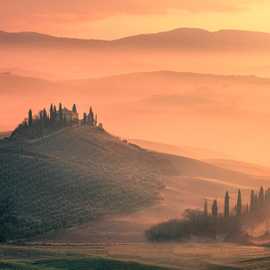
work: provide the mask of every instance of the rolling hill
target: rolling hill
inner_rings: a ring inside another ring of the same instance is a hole
[[[143,34],[112,40],[76,39],[78,38],[59,37],[33,32],[8,32],[0,31],[0,39],[1,45],[16,46],[35,46],[46,47],[50,46],[54,48],[59,46],[67,48],[72,48],[93,49],[97,48],[104,49],[114,49],[123,48],[128,49],[132,48],[139,49],[157,49],[200,50],[236,50],[240,51],[244,49],[249,50],[259,49],[268,50],[270,49],[270,33],[249,31],[233,30],[223,30],[212,32],[206,30],[193,28],[179,28],[169,31],[154,33]]]
[[[253,76],[231,76],[165,71],[135,73],[91,79],[60,81],[47,80],[4,73],[0,74],[0,97],[3,104],[0,109],[0,130],[11,130],[22,119],[22,115],[26,116],[30,105],[35,114],[46,104],[57,103],[61,100],[65,105],[70,106],[75,102],[82,112],[89,110],[89,104],[93,105],[100,113],[99,118],[107,124],[106,128],[121,136],[133,138],[143,138],[150,141],[154,138],[158,141],[178,145],[191,145],[197,148],[203,148],[207,144],[210,151],[223,153],[230,156],[230,159],[239,160],[267,165],[270,161],[267,154],[268,146],[263,142],[268,140],[270,133],[268,122],[269,118],[269,95],[270,79]],[[223,139],[225,134],[227,139]]]
[[[172,155],[183,156],[199,160],[215,160],[215,158],[219,158],[223,157],[225,161],[226,160],[224,154],[211,151],[207,149],[187,146],[182,146],[167,144],[159,142],[154,142],[145,140],[135,139],[129,139],[129,141],[142,147],[153,151],[170,154]]]
[[[263,179],[259,179],[240,173],[216,167],[203,162],[183,157],[148,151],[135,145],[124,142],[106,132],[94,128],[75,127],[64,129],[42,138],[30,141],[0,141],[0,176],[1,180],[0,195],[2,199],[9,197],[14,200],[18,215],[28,221],[28,225],[22,228],[24,235],[28,235],[80,224],[109,215],[126,214],[149,208],[162,202],[162,195],[174,182],[175,197],[181,198],[182,191],[186,190],[186,195],[192,192],[197,204],[207,194],[207,190],[197,188],[211,185],[216,188],[208,195],[218,196],[222,194],[226,188],[234,189],[240,186],[249,187],[268,183]]]
[[[225,156],[224,154],[211,151],[207,149],[202,148],[198,148],[187,146],[181,146],[166,144],[158,142],[154,142],[143,140],[134,139],[130,139],[129,141],[138,145],[144,148],[150,149],[154,151],[171,154],[174,155],[183,156],[204,161],[218,167],[240,172],[250,175],[253,175],[259,177],[270,177],[270,169],[267,167],[261,166],[257,164],[250,163],[241,161],[231,160],[229,156]]]
[[[270,76],[268,61],[270,53],[270,34],[268,33],[233,30],[226,30],[211,32],[202,29],[180,28],[171,31],[145,34],[127,37],[115,40],[103,40],[64,38],[56,37],[38,33],[24,32],[16,33],[0,32],[0,55],[1,59],[0,70],[7,71],[17,70],[25,72],[25,76],[36,74],[41,78],[50,79],[64,79],[108,76],[127,72],[131,73],[141,71],[165,70],[188,71],[199,73],[203,72],[225,74],[253,74],[263,76]]]

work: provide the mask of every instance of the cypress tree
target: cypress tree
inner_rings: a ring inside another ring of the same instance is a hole
[[[83,125],[86,125],[87,123],[87,114],[85,112],[83,115]]]
[[[229,217],[230,213],[229,202],[230,199],[228,191],[227,191],[225,195],[224,204],[224,217]]]
[[[46,110],[44,107],[43,111],[42,115],[43,113],[43,123],[46,127],[48,123],[48,115]]]
[[[54,109],[53,104],[51,104],[50,109],[50,120],[52,123],[55,119],[53,118],[55,118],[54,115]]]
[[[255,195],[254,190],[251,190],[250,197],[250,210],[252,213],[255,209]]]
[[[254,209],[257,209],[258,205],[258,197],[257,193],[254,193]]]
[[[89,124],[90,126],[94,126],[94,114],[91,106],[89,110],[88,121],[89,119]]]
[[[63,110],[62,103],[59,103],[59,120],[62,121],[63,121]]]
[[[212,206],[212,215],[213,217],[217,217],[218,215],[218,207],[217,200],[214,200]]]
[[[33,123],[33,119],[32,110],[30,109],[28,113],[28,126],[31,127]]]
[[[238,217],[241,216],[242,212],[242,199],[241,192],[239,189],[238,194],[237,201],[236,210],[236,214]]]
[[[77,113],[77,111],[76,104],[73,104],[72,111],[73,113]]]
[[[261,187],[259,193],[258,201],[260,206],[263,205],[264,201],[264,195],[265,197],[264,193],[264,189],[265,188]]]

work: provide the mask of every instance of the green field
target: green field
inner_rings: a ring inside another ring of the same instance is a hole
[[[39,247],[19,246],[8,245],[4,246],[0,246],[0,269],[3,270],[7,269],[20,270],[91,270],[106,270],[104,269],[113,270],[166,270],[168,268],[125,260],[117,260],[109,257],[101,256],[86,255],[81,253],[80,250],[76,249],[68,251],[63,247],[50,247],[43,248]]]
[[[218,243],[187,243],[183,244],[177,243],[162,245],[136,244],[132,244],[112,246],[105,245],[101,253],[100,246],[90,245],[82,245],[74,246],[66,245],[36,246],[15,246],[11,245],[7,246],[0,246],[0,269],[29,270],[129,270],[165,270],[170,269],[191,270],[270,270],[270,251],[268,248],[252,246]],[[100,252],[99,256],[95,252]]]
[[[61,259],[52,259],[32,261],[24,261],[4,260],[0,261],[0,269],[3,270],[9,269],[18,270],[70,270],[106,270],[104,269],[111,270],[158,270],[167,269],[162,267],[146,265],[132,262],[127,262],[108,259],[100,258],[63,258]]]

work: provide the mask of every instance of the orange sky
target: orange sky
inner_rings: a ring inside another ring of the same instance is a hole
[[[70,36],[88,38],[96,38],[109,39],[146,32],[156,32],[181,27],[197,27],[212,30],[224,29],[224,28],[261,31],[270,32],[269,12],[270,8],[270,1],[264,0],[146,0],[75,0],[49,0],[45,1],[37,0],[10,0],[1,4],[0,13],[0,29],[7,31],[33,31],[46,33],[63,36]]]

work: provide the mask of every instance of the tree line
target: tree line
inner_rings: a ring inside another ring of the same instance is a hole
[[[265,191],[263,186],[257,192],[251,189],[249,203],[244,204],[242,200],[242,194],[241,190],[238,190],[237,198],[235,206],[232,209],[230,206],[230,195],[227,190],[224,197],[224,207],[223,214],[225,218],[227,217],[234,216],[238,217],[252,215],[256,214],[259,215],[267,208],[270,207],[270,187]],[[218,200],[213,200],[211,208],[211,216],[216,217],[219,215]],[[209,216],[208,206],[208,202],[209,201],[205,200],[204,205],[204,215]]]
[[[103,128],[101,123],[98,123],[97,113],[94,113],[93,109],[91,106],[88,113],[84,112],[83,114],[83,118],[79,120],[79,116],[76,104],[73,104],[72,108],[73,109],[69,110],[60,103],[59,105],[51,104],[49,110],[45,108],[39,111],[38,114],[34,115],[32,109],[29,109],[28,113],[28,117],[15,129],[11,136],[14,137],[22,135],[30,138],[39,137],[45,135],[53,130],[62,129],[60,128],[76,125],[95,127]]]
[[[213,200],[209,208],[207,199],[204,202],[203,209],[189,209],[185,210],[182,219],[168,220],[170,221],[155,225],[146,231],[146,237],[152,241],[171,241],[188,239],[193,236],[211,238],[215,239],[220,236],[225,241],[234,242],[249,243],[250,237],[247,232],[252,230],[257,225],[263,223],[268,224],[270,207],[270,189],[265,190],[262,186],[258,191],[251,190],[250,195],[249,203],[244,204],[241,190],[238,190],[235,204],[231,206],[231,199],[229,191],[225,192],[223,210],[219,208],[218,200]]]

